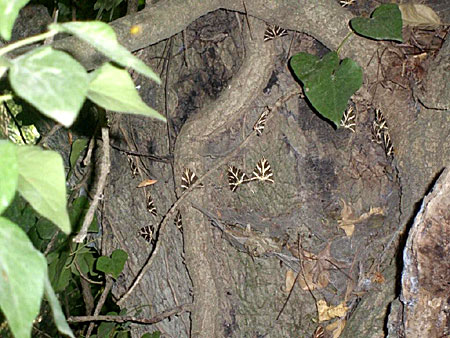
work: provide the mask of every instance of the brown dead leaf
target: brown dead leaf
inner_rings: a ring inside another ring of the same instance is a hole
[[[158,180],[148,179],[143,181],[136,187],[139,188],[140,188],[152,185],[158,182],[156,181]]]
[[[346,269],[345,263],[335,260],[331,254],[331,242],[325,248],[316,255],[301,249],[300,255],[296,256],[301,260],[302,268],[298,280],[300,287],[304,290],[324,289],[329,283],[330,277],[330,270],[340,269]]]
[[[342,219],[338,220],[339,227],[343,229],[346,234],[347,237],[351,237],[354,231],[355,225],[356,216],[354,215],[354,211],[352,210],[351,203],[347,204],[342,198],[343,207],[341,211],[341,218]]]
[[[326,327],[326,330],[332,332],[332,337],[334,338],[338,338],[341,334],[346,325],[346,321],[345,319],[341,319],[339,320],[334,322]]]
[[[325,300],[319,300],[316,305],[317,305],[318,312],[319,318],[319,322],[323,322],[338,317],[344,317],[348,311],[348,307],[345,306],[344,302],[343,302],[336,306],[328,306],[328,305]]]
[[[403,26],[408,26],[431,27],[435,27],[441,25],[441,22],[439,17],[434,10],[427,6],[422,4],[404,3],[406,4],[399,4],[399,8],[402,14]]]
[[[295,279],[295,273],[294,271],[289,269],[286,273],[285,285],[285,289],[284,292],[289,293],[294,285]]]
[[[357,217],[353,211],[351,203],[347,204],[342,198],[343,207],[341,211],[341,217],[339,221],[338,219],[338,224],[341,229],[343,229],[347,236],[347,237],[351,237],[353,233],[355,228],[355,224],[366,220],[370,217],[374,215],[384,215],[384,211],[383,208],[377,207],[373,208],[372,206],[368,212],[364,213],[361,216]]]
[[[323,269],[322,263],[319,259],[319,257],[313,254],[303,250],[302,254],[303,258],[303,268],[298,279],[298,282],[302,290],[312,290],[324,288],[328,285],[329,281],[329,274],[327,270]]]

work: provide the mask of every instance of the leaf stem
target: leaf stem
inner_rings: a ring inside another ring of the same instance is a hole
[[[337,54],[339,55],[340,50],[341,48],[349,37],[353,34],[353,32],[349,32],[340,44],[337,49]]]
[[[50,30],[50,31],[40,34],[24,39],[18,41],[10,44],[2,48],[0,48],[0,56],[4,55],[10,52],[15,49],[22,47],[26,45],[34,43],[41,40],[44,40],[57,34],[58,32],[55,30]]]
[[[3,102],[10,100],[12,100],[13,96],[12,94],[7,94],[3,95],[0,95],[0,103]]]

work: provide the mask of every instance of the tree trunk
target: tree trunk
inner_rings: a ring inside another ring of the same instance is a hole
[[[288,337],[311,336],[318,326],[324,326],[329,336],[343,328],[341,337],[379,337],[386,334],[391,302],[398,296],[403,242],[399,241],[413,218],[417,204],[450,157],[448,97],[443,107],[434,102],[425,107],[414,99],[413,87],[383,86],[379,74],[380,67],[392,67],[392,59],[376,57],[386,48],[395,49],[394,45],[353,36],[343,48],[339,57],[351,57],[364,68],[364,85],[352,99],[351,106],[356,113],[356,133],[343,128],[336,130],[309,107],[286,64],[290,56],[301,51],[322,55],[329,49],[336,49],[348,33],[348,21],[353,16],[334,1],[253,0],[203,1],[170,0],[162,1],[112,23],[121,42],[162,75],[164,85],[156,87],[146,79],[133,75],[140,92],[149,105],[165,113],[169,121],[167,125],[143,117],[114,115],[110,123],[113,151],[111,155],[112,166],[102,212],[103,244],[107,249],[122,248],[129,256],[124,272],[112,290],[126,309],[142,308],[141,315],[149,317],[172,307],[193,302],[192,311],[150,326],[133,325],[133,337],[156,329],[171,337],[252,337],[267,336]],[[228,167],[233,166],[250,176],[262,157],[271,165],[274,183],[253,180],[231,192],[228,181]],[[375,109],[380,109],[387,120],[395,155],[389,158],[382,146],[371,141]],[[102,59],[96,52],[69,38],[56,43],[56,47],[71,51],[89,68],[95,68]],[[317,324],[317,306],[322,299],[329,306],[346,306],[344,317]],[[265,21],[290,30],[289,35],[264,43]],[[203,181],[185,193],[181,187],[187,169]],[[264,111],[270,112],[262,136],[252,134],[253,126]],[[156,239],[149,244],[138,235],[140,228],[152,225]],[[158,183],[142,190],[135,187],[146,178],[157,179]],[[129,30],[132,25],[141,25],[142,36],[131,37]],[[289,295],[287,284],[293,274],[299,281]],[[157,210],[156,216],[146,210],[150,195]],[[174,222],[177,210],[181,215],[182,233]],[[137,175],[133,176],[129,161],[137,167]],[[134,156],[135,152],[155,157]]]

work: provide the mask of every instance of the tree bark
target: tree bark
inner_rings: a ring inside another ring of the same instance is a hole
[[[396,289],[400,272],[395,260],[401,251],[399,240],[414,216],[417,204],[450,157],[448,106],[426,108],[413,99],[411,89],[381,87],[378,68],[388,65],[389,59],[377,59],[377,51],[396,47],[388,43],[372,41],[353,35],[342,48],[340,57],[351,57],[364,68],[364,85],[352,99],[358,113],[356,134],[334,129],[315,114],[303,99],[288,95],[299,88],[286,66],[286,59],[300,50],[323,55],[327,48],[336,49],[349,31],[348,22],[352,15],[333,1],[245,0],[245,9],[242,0],[218,1],[165,0],[111,23],[121,43],[165,75],[165,87],[158,89],[147,80],[134,76],[147,102],[167,114],[171,124],[167,127],[141,117],[117,117],[111,123],[112,143],[133,152],[173,157],[173,166],[133,156],[140,169],[137,177],[130,176],[125,152],[113,151],[111,159],[113,168],[106,193],[103,226],[107,230],[104,246],[125,249],[130,257],[123,275],[113,290],[116,296],[124,295],[153,250],[137,235],[139,228],[149,224],[161,224],[164,216],[182,192],[180,188],[184,171],[188,168],[200,177],[208,173],[202,188],[191,190],[180,207],[183,224],[183,238],[175,226],[168,226],[158,238],[163,244],[154,264],[125,305],[128,309],[146,303],[148,316],[193,300],[194,304],[190,319],[186,314],[153,327],[170,336],[206,337],[275,335],[280,336],[310,335],[315,331],[316,301],[324,298],[330,306],[345,303],[349,308],[342,337],[378,337],[386,332],[385,324],[391,301],[400,294]],[[227,186],[227,165],[235,165],[250,174],[261,157],[267,158],[273,170],[275,183],[253,182],[232,193]],[[388,159],[380,147],[370,142],[374,108],[380,108],[387,119],[394,148],[394,160]],[[307,290],[296,285],[284,311],[276,318],[287,296],[282,290],[289,268],[304,275],[309,263],[313,266],[312,282],[328,280],[328,285]],[[70,52],[90,70],[105,60],[96,52],[72,37],[54,43],[56,47]],[[263,43],[264,21],[291,30],[292,39]],[[271,118],[262,137],[254,137],[241,147],[265,106],[271,109]],[[344,217],[356,224],[355,234],[347,236],[339,226]],[[144,178],[158,178],[158,184],[145,191],[134,188]],[[210,25],[203,31],[205,16],[229,25],[229,31]],[[220,10],[239,12],[244,38],[240,40],[241,29],[231,23],[231,13]],[[150,193],[158,210],[158,216],[149,215],[145,206]],[[141,26],[141,35],[132,36],[129,29],[134,25]],[[183,31],[190,34],[189,44],[175,35]],[[133,336],[141,335],[148,327],[134,326]],[[166,61],[158,68],[155,55]],[[243,15],[249,16],[250,33]],[[161,40],[173,39],[165,48]],[[310,36],[325,45],[320,47]],[[176,137],[174,152],[171,140]],[[279,257],[285,257],[280,268]]]

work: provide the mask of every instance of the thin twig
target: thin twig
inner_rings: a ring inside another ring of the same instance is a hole
[[[289,292],[288,296],[285,301],[276,319],[276,321],[278,321],[288,302],[290,298],[296,284],[301,271],[300,269],[297,274],[293,284]],[[298,253],[300,253],[300,244],[299,246],[300,240],[300,236],[298,233]],[[299,259],[300,261],[300,257],[298,257]],[[300,264],[301,266],[301,261]],[[306,279],[305,280],[306,282]]]
[[[223,166],[234,156],[240,151],[257,135],[255,130],[252,131],[237,147],[220,160],[210,169],[194,183],[189,186],[189,188],[184,191],[168,211],[159,224],[156,236],[158,239],[154,248],[150,253],[146,261],[146,262],[133,281],[130,287],[120,298],[117,304],[121,307],[140,282],[152,264],[156,256],[160,249],[162,241],[160,234],[162,235],[166,225],[167,225],[168,221],[174,217],[178,207],[181,203],[190,193],[193,190],[206,180],[208,177],[218,169]],[[295,90],[282,97],[276,102],[272,108],[272,112],[280,107],[282,103],[288,100],[295,95],[301,94],[296,88]],[[275,114],[272,114],[268,118],[269,121]]]
[[[86,316],[73,316],[68,318],[67,321],[70,323],[74,323],[94,321],[101,321],[121,323],[128,322],[132,322],[144,324],[154,324],[160,322],[165,319],[169,317],[191,311],[192,303],[187,303],[182,305],[181,305],[165,311],[150,318],[142,318],[131,316],[102,315]]]
[[[79,243],[83,242],[87,235],[88,229],[93,219],[98,203],[101,198],[104,189],[106,184],[106,180],[110,170],[110,158],[109,135],[109,131],[107,127],[102,127],[102,138],[103,142],[102,147],[103,154],[100,169],[100,177],[97,186],[96,192],[93,200],[87,212],[81,229],[77,236],[73,240],[74,242]]]
[[[252,32],[248,18],[248,13],[245,2],[246,1],[242,0],[243,7],[244,7],[246,22],[249,29],[250,39],[253,40]]]
[[[44,252],[44,256],[47,256],[50,251],[55,243],[59,233],[59,230],[57,230],[52,237],[46,248]]]
[[[59,14],[59,10],[56,6],[53,11],[53,16],[52,14],[53,19],[53,23],[57,23]],[[54,39],[54,35],[48,37],[44,40],[43,45],[51,45],[53,43]]]
[[[83,161],[83,165],[86,166],[91,162],[92,153],[95,143],[95,136],[97,132],[98,128],[98,126],[97,126],[94,131],[93,135],[90,140],[86,154],[86,155]]]
[[[148,158],[156,162],[170,163],[171,157],[170,155],[166,156],[160,156],[148,154],[145,154],[134,151],[121,148],[111,143],[111,147],[114,149],[129,155],[143,157]]]
[[[187,68],[188,69],[189,69],[188,54],[187,56],[188,46],[186,35],[186,29],[182,31],[182,35],[184,48],[183,50],[184,54],[184,58],[185,64]]]
[[[105,288],[100,298],[94,311],[94,316],[91,317],[97,317],[99,314],[102,308],[111,289],[113,285],[113,281],[112,277],[107,276],[106,279],[106,283]],[[94,321],[89,324],[88,330],[85,338],[89,338],[92,333],[94,326]],[[89,317],[91,316],[86,316]]]
[[[85,304],[86,314],[89,315],[91,314],[93,309],[94,309],[94,300],[89,281],[88,283],[85,279],[81,278],[80,282],[82,289],[82,293],[83,299]]]
[[[45,144],[50,137],[55,134],[58,130],[62,128],[62,125],[60,124],[55,124],[49,132],[43,137],[39,140],[37,144],[40,144],[45,145]]]

